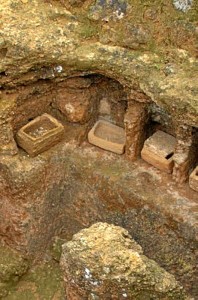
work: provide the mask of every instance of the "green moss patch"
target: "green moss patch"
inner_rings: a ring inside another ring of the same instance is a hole
[[[17,286],[13,287],[9,294],[3,299],[10,300],[39,300],[37,299],[44,300],[50,300],[52,299],[61,300],[65,299],[64,294],[63,282],[60,269],[59,264],[53,261],[49,261],[51,262],[44,263],[37,266],[30,270],[20,281]]]
[[[10,249],[9,247],[0,245],[0,297],[1,297],[5,296],[8,292],[9,289],[16,284],[21,276],[27,271],[28,267],[28,262],[21,256],[16,252]]]

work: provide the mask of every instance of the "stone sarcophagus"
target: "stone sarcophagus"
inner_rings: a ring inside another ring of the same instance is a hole
[[[125,133],[124,129],[109,122],[101,120],[99,120],[90,131],[88,135],[88,141],[92,144],[97,146],[103,149],[119,154],[123,154],[125,145]]]
[[[144,146],[141,152],[141,157],[146,161],[155,167],[159,169],[168,173],[171,173],[173,169],[174,162],[173,161],[174,150],[175,150],[176,139],[172,136],[164,132],[159,130],[160,131],[157,131],[150,137],[145,141]]]
[[[64,128],[62,124],[57,120],[48,114],[45,113],[31,121],[19,130],[16,137],[18,145],[26,151],[29,155],[33,157],[55,145],[57,143],[62,139],[64,132]]]

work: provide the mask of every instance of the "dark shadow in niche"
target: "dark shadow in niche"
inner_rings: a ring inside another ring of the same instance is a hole
[[[4,71],[2,72],[0,72],[0,76],[6,76],[6,72]]]
[[[29,122],[33,120],[35,119],[31,117],[31,118],[28,119],[28,123]]]
[[[192,141],[192,145],[190,149],[190,155],[192,163],[192,166],[195,167],[198,165],[198,155],[197,151],[198,147],[198,128],[196,127],[192,127],[193,138]]]
[[[0,51],[0,59],[4,59],[6,57],[8,49],[6,48],[1,48]]]
[[[147,127],[147,134],[146,136],[147,138],[153,135],[156,131],[161,130],[163,131],[163,126],[159,123],[161,122],[155,122],[157,121],[150,120],[148,124],[150,125]]]
[[[167,159],[167,160],[171,158],[174,154],[174,152],[169,153],[165,158]]]

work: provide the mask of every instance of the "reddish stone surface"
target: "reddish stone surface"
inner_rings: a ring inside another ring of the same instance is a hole
[[[193,130],[193,128],[188,126],[183,125],[177,127],[177,143],[175,149],[174,161],[173,178],[177,183],[181,184],[187,181],[189,177],[190,170],[194,167],[195,167],[198,161],[197,148],[198,150],[198,131]]]
[[[0,208],[0,228],[1,238],[7,243],[29,257],[37,260],[42,258],[54,235],[62,236],[67,239],[71,239],[72,235],[81,229],[99,221],[103,221],[124,226],[143,248],[147,256],[154,259],[168,271],[173,274],[190,291],[196,295],[196,278],[195,274],[196,254],[196,225],[197,193],[186,184],[179,188],[172,182],[170,175],[161,172],[140,160],[134,163],[126,161],[122,157],[97,149],[86,144],[78,147],[76,143],[63,141],[52,148],[34,158],[30,158],[22,150],[16,157],[1,157],[0,168],[1,203]],[[188,264],[188,271],[185,269]]]
[[[27,85],[18,87],[17,90],[13,91],[9,96],[14,97],[16,104],[13,114],[12,124],[14,132],[18,130],[24,125],[28,123],[29,121],[42,114],[50,111],[50,105],[52,102],[54,96],[53,85],[52,83],[43,81],[38,82]]]
[[[65,116],[67,120],[71,122],[84,124],[86,122],[90,119],[94,111],[94,106],[97,107],[96,98],[97,100],[96,95],[88,90],[84,90],[82,91],[77,89],[73,91],[71,90],[65,91],[61,89],[57,94],[56,97],[55,103],[57,107]]]
[[[7,155],[13,155],[17,153],[17,147],[14,138],[12,125],[11,125],[13,117],[13,111],[15,107],[15,105],[12,97],[8,100],[4,95],[0,94],[0,153]],[[10,100],[10,102],[9,103],[6,101]]]
[[[147,106],[143,103],[139,103],[134,101],[130,101],[129,104],[124,120],[125,125],[126,143],[126,155],[130,160],[134,160],[137,159],[140,154],[144,142],[146,138],[146,132],[145,128],[148,120]]]
[[[120,83],[110,79],[106,80],[102,80],[100,84],[100,96],[101,100],[99,105],[104,107],[100,110],[99,108],[99,116],[112,123],[118,126],[123,127],[124,127],[124,117],[126,112],[127,106],[127,97],[123,87]],[[106,105],[106,108],[103,106]]]

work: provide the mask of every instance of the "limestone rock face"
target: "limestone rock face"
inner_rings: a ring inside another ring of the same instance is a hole
[[[93,73],[102,74],[117,80],[129,89],[138,89],[167,111],[176,122],[186,123],[192,126],[198,127],[198,101],[196,93],[197,86],[196,63],[196,47],[197,29],[196,20],[198,5],[196,1],[136,1],[132,3],[126,0],[106,1],[58,1],[52,0],[46,1],[42,0],[22,1],[4,0],[0,5],[0,86],[4,88],[8,87],[14,89],[19,85],[24,85],[40,80],[49,80],[56,81],[74,74],[88,74]]]
[[[63,250],[61,258],[61,265],[63,270],[65,283],[66,293],[68,299],[99,299],[103,300],[108,299],[134,299],[138,300],[147,299],[179,299],[188,299],[181,287],[176,281],[174,277],[160,267],[157,263],[143,255],[142,249],[129,235],[127,231],[120,227],[104,223],[96,223],[89,228],[82,230],[74,236],[72,240],[63,245]]]

